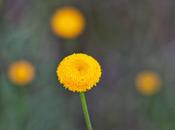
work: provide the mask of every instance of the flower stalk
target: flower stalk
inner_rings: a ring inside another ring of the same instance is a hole
[[[83,111],[84,112],[84,116],[87,127],[88,130],[93,130],[92,127],[89,114],[86,100],[85,94],[82,92],[81,94],[80,92],[80,97]]]

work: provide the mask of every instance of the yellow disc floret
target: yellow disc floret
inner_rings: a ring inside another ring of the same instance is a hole
[[[139,73],[137,77],[136,78],[136,87],[139,92],[144,95],[152,95],[159,91],[161,85],[161,81],[159,75],[157,73],[150,71],[145,71],[140,73]]]
[[[59,80],[61,84],[63,84],[65,88],[69,89],[70,91],[77,92],[85,92],[88,90],[89,90],[98,83],[101,76],[101,68],[98,62],[92,57],[85,54],[80,53],[76,53],[66,57],[62,60],[58,66],[57,71],[58,80]]]
[[[54,33],[59,36],[66,39],[71,39],[75,38],[80,35],[83,31],[85,26],[85,20],[83,16],[79,10],[73,7],[64,7],[62,8],[57,10],[53,16],[51,23],[51,26]]]
[[[28,84],[29,83],[33,80],[35,74],[35,70],[32,64],[27,61],[23,60],[19,60],[21,61],[18,61],[10,65],[8,72],[9,79],[10,79],[14,84],[23,86]]]

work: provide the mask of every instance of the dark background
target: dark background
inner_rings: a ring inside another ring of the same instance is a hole
[[[56,69],[57,65],[64,56],[77,52],[83,52],[93,56],[100,62],[103,70],[103,74],[100,82],[97,87],[86,93],[91,117],[93,124],[94,130],[175,130],[175,57],[175,4],[174,0],[0,0],[0,97],[0,130],[85,130],[86,128],[80,102],[79,95],[68,91],[59,85],[56,75]],[[55,36],[50,29],[50,21],[55,9],[68,5],[76,7],[85,15],[87,23],[86,29],[84,33],[74,41],[68,41]],[[15,61],[22,59],[30,61],[36,67],[36,77],[32,83],[24,87],[16,86],[10,82],[7,74],[8,66]],[[151,70],[157,72],[160,76],[163,83],[162,89],[158,93],[153,96],[144,96],[137,92],[135,88],[135,79],[137,74],[144,70]]]

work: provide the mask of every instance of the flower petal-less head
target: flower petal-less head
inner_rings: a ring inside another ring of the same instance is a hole
[[[69,89],[70,91],[77,92],[85,92],[88,90],[89,90],[98,83],[101,76],[101,68],[99,63],[92,57],[85,54],[80,53],[76,53],[68,56],[63,59],[58,66],[57,71],[58,80],[59,80],[61,84],[63,84],[65,88]]]
[[[136,88],[138,91],[139,92],[144,95],[152,95],[156,93],[157,93],[160,88],[162,83],[161,84],[161,80],[158,74],[154,72],[150,71],[144,71],[142,72],[137,75],[135,83],[136,83]]]
[[[52,19],[51,22],[51,26],[54,33],[59,36],[66,39],[73,39],[79,36],[83,31],[85,27],[85,19],[81,12],[77,9],[73,7],[65,7],[58,9],[54,14]]]
[[[20,86],[26,85],[31,82],[34,78],[35,74],[35,70],[33,66],[30,62],[23,60],[19,60],[21,61],[14,62],[14,63],[10,65],[8,72],[9,79],[15,84],[18,85],[22,85]]]

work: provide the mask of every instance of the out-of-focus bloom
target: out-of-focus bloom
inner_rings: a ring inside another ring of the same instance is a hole
[[[78,37],[83,31],[85,27],[85,19],[81,12],[77,9],[73,7],[63,7],[63,8],[56,10],[56,11],[53,16],[51,22],[51,26],[54,33],[59,36],[66,39],[72,39]]]
[[[99,63],[92,57],[85,54],[80,53],[76,53],[68,56],[63,59],[58,66],[57,71],[58,80],[59,80],[61,84],[63,84],[65,88],[69,89],[70,91],[77,92],[85,92],[89,90],[98,83],[101,76],[101,68]]]
[[[10,65],[8,72],[9,79],[15,84],[18,85],[23,86],[29,84],[34,78],[35,74],[35,70],[32,64],[27,61],[23,60],[19,60],[21,61],[18,61]]]
[[[161,84],[161,80],[158,74],[154,72],[150,71],[144,71],[140,73],[139,73],[136,78],[136,87],[139,92],[144,95],[152,95],[156,93],[157,93],[160,88],[162,83]]]

